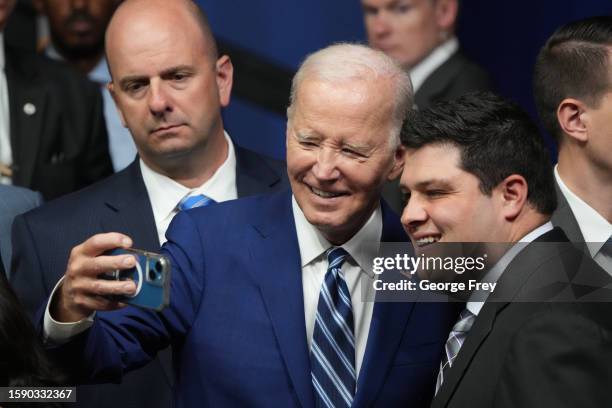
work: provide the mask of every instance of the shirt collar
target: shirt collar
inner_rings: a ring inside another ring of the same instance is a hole
[[[417,91],[428,77],[439,67],[449,59],[459,48],[459,43],[457,38],[453,36],[449,39],[434,49],[429,55],[416,65],[409,72],[413,87],[413,92],[416,93]]]
[[[88,73],[88,77],[90,80],[103,85],[107,84],[110,80],[110,73],[107,64],[106,60],[103,56],[96,66]],[[49,44],[45,50],[45,54],[50,58],[55,60],[64,61],[64,59],[61,55],[53,45],[54,44]]]
[[[592,257],[595,257],[603,245],[612,235],[612,224],[607,221],[603,216],[585,202],[567,187],[561,178],[558,171],[557,164],[554,169],[555,178],[563,195],[567,201],[578,224],[585,241],[586,242]]]
[[[166,176],[156,172],[146,165],[142,159],[140,159],[140,166],[143,180],[150,198],[156,224],[159,225],[159,221],[165,219],[174,213],[177,205],[186,195],[203,194],[218,202],[226,201],[237,198],[236,185],[235,187],[236,161],[235,152],[233,144],[228,134],[223,132],[228,144],[228,155],[222,165],[218,168],[210,179],[200,186],[194,189],[190,189],[186,187]]]
[[[511,247],[499,260],[485,275],[480,282],[496,283],[497,282],[510,263],[527,245],[542,235],[550,231],[554,228],[551,222],[549,221],[538,227],[527,234]],[[472,294],[468,300],[466,308],[475,315],[477,316],[484,305],[484,301],[473,301],[476,295]]]
[[[357,233],[348,241],[340,246],[346,250],[359,267],[371,277],[374,276],[372,269],[372,260],[376,255],[379,248],[380,241],[382,234],[382,211],[379,204],[367,221]],[[315,226],[309,223],[293,195],[292,200],[292,206],[301,258],[301,264],[302,268],[321,257],[327,249],[332,246]]]

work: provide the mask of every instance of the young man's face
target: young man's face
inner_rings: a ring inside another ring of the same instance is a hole
[[[407,204],[403,212],[401,220],[414,245],[420,247],[435,242],[499,242],[501,236],[499,232],[504,220],[499,207],[501,201],[495,199],[495,193],[488,197],[480,189],[480,183],[477,177],[460,168],[460,151],[458,147],[448,144],[435,144],[416,149],[406,149],[404,170],[401,177],[400,186],[407,196]]]

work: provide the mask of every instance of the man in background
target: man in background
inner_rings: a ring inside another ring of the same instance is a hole
[[[480,67],[466,57],[460,49],[459,42],[455,34],[459,4],[459,0],[361,0],[368,41],[373,48],[379,49],[396,60],[409,72],[415,93],[414,100],[419,109],[427,108],[435,101],[453,99],[468,92],[490,90],[492,86],[488,74]],[[386,185],[383,196],[398,213],[402,212],[404,204],[396,182]]]
[[[540,117],[546,129],[558,142],[558,163],[555,167],[556,188],[559,205],[552,218],[552,222],[563,229],[573,242],[587,243],[585,248],[597,263],[612,275],[612,68],[612,16],[602,16],[573,22],[558,29],[548,40],[540,52],[536,63],[534,77],[534,94]]]
[[[109,88],[117,104],[122,122],[131,130],[139,155],[127,168],[90,188],[51,203],[16,219],[13,231],[14,243],[11,284],[32,316],[66,270],[71,249],[94,234],[115,231],[130,236],[136,248],[155,252],[164,241],[167,227],[178,212],[194,206],[229,200],[250,195],[275,191],[287,187],[285,163],[270,159],[235,145],[224,130],[221,109],[229,104],[233,78],[233,67],[228,55],[219,56],[207,19],[196,5],[189,0],[175,1],[134,0],[122,4],[123,15],[110,23],[106,40],[107,54],[112,79]],[[98,386],[79,389],[79,405],[85,407],[170,407],[174,374],[170,361],[170,353],[167,349],[150,364],[125,376],[120,386]]]
[[[100,86],[104,101],[104,113],[107,129],[110,153],[115,172],[123,169],[132,162],[136,154],[136,148],[127,128],[122,125],[116,108],[106,84],[111,80],[104,54],[104,33],[112,15],[121,0],[34,0],[34,4],[40,12],[46,16],[50,31],[50,42],[45,50],[46,55],[54,59],[64,60]]]
[[[14,7],[15,0],[6,0],[0,4],[0,183],[22,186],[41,192],[47,200],[80,189],[113,173],[108,151],[106,129],[102,112],[102,99],[96,86],[70,69],[27,50],[15,47],[5,41],[2,31]]]

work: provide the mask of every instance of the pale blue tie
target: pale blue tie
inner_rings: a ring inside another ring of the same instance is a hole
[[[332,247],[327,251],[328,267],[320,293],[311,348],[311,373],[317,407],[333,408],[338,407],[350,407],[354,397],[356,384],[354,326],[351,296],[341,271],[341,267],[348,254],[342,247]]]
[[[445,345],[445,354],[441,362],[436,384],[436,388],[435,393],[437,394],[444,380],[444,377],[447,371],[452,365],[472,326],[476,317],[473,313],[466,309],[464,309],[461,313],[457,322],[452,329]]]
[[[197,194],[199,195],[188,196],[182,199],[177,206],[178,210],[182,211],[191,209],[193,208],[207,206],[211,204],[216,203],[216,201],[202,194]]]

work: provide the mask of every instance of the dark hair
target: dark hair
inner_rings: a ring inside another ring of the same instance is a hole
[[[29,386],[60,385],[64,378],[50,362],[43,349],[37,337],[33,326],[7,282],[4,274],[0,274],[0,386],[22,387]]]
[[[548,152],[537,127],[528,115],[515,104],[489,92],[478,92],[467,94],[455,100],[438,102],[430,108],[422,111],[413,110],[408,114],[401,132],[401,142],[407,148],[417,149],[432,144],[452,144],[460,149],[461,161],[460,165],[462,169],[476,176],[480,182],[480,188],[483,194],[490,195],[493,189],[507,177],[515,173],[524,177],[528,185],[528,202],[542,214],[550,214],[556,209],[556,200],[552,167]]]
[[[559,143],[561,132],[556,115],[557,109],[562,100],[569,97],[579,99],[596,108],[603,94],[610,90],[609,57],[609,51],[608,47],[612,46],[612,16],[599,16],[570,23],[556,30],[543,47],[538,55],[535,67],[533,83],[535,101],[541,119],[546,129]]]

